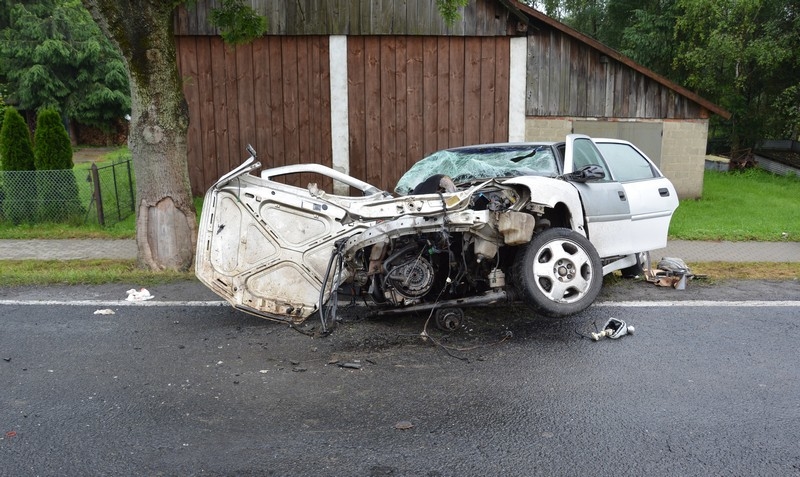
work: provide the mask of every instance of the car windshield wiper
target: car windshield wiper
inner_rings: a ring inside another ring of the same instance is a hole
[[[510,159],[510,161],[516,163],[524,159],[526,159],[532,157],[537,154],[538,150],[539,149],[535,149],[532,151],[524,155],[515,157]]]

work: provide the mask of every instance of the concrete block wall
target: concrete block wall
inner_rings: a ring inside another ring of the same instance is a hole
[[[652,158],[658,163],[662,173],[672,181],[681,199],[690,198],[700,198],[702,194],[708,131],[708,119],[698,119],[696,120],[663,120],[661,158]],[[525,125],[525,141],[561,141],[573,131],[572,118],[549,118],[527,117]]]
[[[572,132],[572,120],[568,118],[539,118],[527,117],[525,123],[525,141],[563,141],[566,136]]]
[[[664,175],[670,179],[676,188],[679,198],[684,199],[702,197],[703,180],[708,132],[708,120],[704,119],[697,120],[665,120],[663,124],[661,170]]]

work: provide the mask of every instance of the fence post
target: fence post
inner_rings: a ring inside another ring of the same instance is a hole
[[[128,184],[130,192],[131,199],[131,212],[135,212],[136,201],[135,199],[133,183],[133,174],[131,168],[131,158],[126,163],[127,167],[128,179]]]
[[[117,219],[122,221],[120,206],[119,189],[117,185],[116,164],[115,162],[111,167],[112,171],[113,180],[114,186],[114,194],[117,212]]]
[[[97,212],[99,225],[105,226],[103,204],[100,183],[98,169],[95,163],[92,163],[91,170],[92,180],[94,189],[93,193],[95,201]]]

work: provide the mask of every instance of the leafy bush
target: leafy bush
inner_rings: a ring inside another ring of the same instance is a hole
[[[73,165],[72,157],[73,153],[68,134],[62,123],[59,113],[52,109],[44,109],[39,112],[37,119],[37,125],[34,138],[34,147],[35,167],[38,172],[36,177],[38,200],[38,216],[40,220],[60,222],[74,220],[79,223],[85,212],[80,200],[76,180],[72,171]]]
[[[1,166],[4,173],[4,188],[3,205],[4,219],[16,224],[33,221],[35,216],[36,192],[36,185],[33,179],[34,161],[33,150],[28,128],[22,115],[13,107],[8,107],[6,110],[0,135],[0,156],[2,160]]]

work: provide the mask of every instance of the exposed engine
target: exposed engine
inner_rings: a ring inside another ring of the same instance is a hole
[[[527,213],[507,211],[519,198],[512,189],[497,188],[493,190],[482,190],[471,198],[471,210],[490,212],[496,227],[500,230],[467,230],[452,232],[450,228],[440,227],[433,231],[408,230],[406,234],[371,246],[360,251],[358,261],[363,265],[360,281],[375,303],[402,306],[429,304],[481,294],[491,290],[497,291],[505,288],[505,275],[515,252],[502,245],[528,243],[534,222],[533,216]],[[515,239],[521,219],[523,223],[522,239]]]

